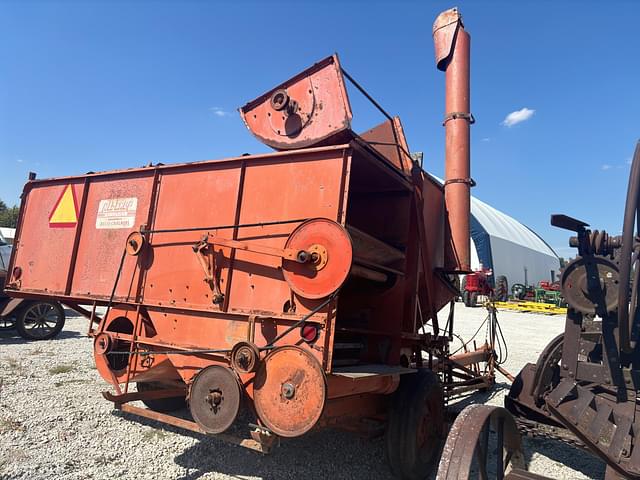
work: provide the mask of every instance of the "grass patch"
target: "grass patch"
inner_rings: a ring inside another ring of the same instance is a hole
[[[24,428],[21,422],[12,419],[7,417],[0,417],[0,433],[8,432],[13,431],[23,431]]]
[[[21,360],[15,357],[7,357],[5,360],[9,371],[15,375],[22,375],[23,371],[22,364]]]
[[[17,358],[13,357],[8,357],[6,361],[7,361],[7,365],[12,369],[20,368],[21,367],[21,363]]]
[[[48,370],[49,374],[54,375],[68,373],[74,370],[76,368],[72,365],[65,364],[61,364],[51,368]]]
[[[150,442],[151,441],[164,439],[167,435],[163,430],[159,430],[153,429],[151,430],[146,430],[143,434],[142,436],[144,441]]]
[[[38,347],[28,352],[28,355],[34,356],[38,355],[45,356],[53,356],[54,354],[53,352],[46,350],[45,351],[42,347]]]
[[[77,383],[78,384],[84,384],[88,383],[88,381],[83,379],[68,379],[70,380],[66,380],[53,383],[55,387],[60,387],[64,385]]]

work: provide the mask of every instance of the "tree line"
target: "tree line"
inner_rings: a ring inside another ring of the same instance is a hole
[[[4,201],[0,200],[0,227],[16,228],[17,224],[19,210],[19,206],[15,205],[12,207],[8,207]]]

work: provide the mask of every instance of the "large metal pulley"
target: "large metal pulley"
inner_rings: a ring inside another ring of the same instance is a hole
[[[322,414],[326,399],[326,378],[318,361],[304,349],[294,346],[285,346],[273,350],[264,360],[254,379],[254,404],[260,420],[273,432],[283,437],[294,437],[302,435],[315,426]]]
[[[563,295],[568,304],[574,309],[584,314],[597,315],[614,312],[617,308],[618,304],[619,273],[617,264],[609,258],[600,256],[587,256],[576,258],[568,264],[562,276],[561,285]]]
[[[237,376],[231,369],[218,365],[214,365],[202,369],[195,377],[190,387],[188,399],[190,412],[194,420],[206,433],[215,434],[224,432],[231,426],[237,417],[241,403],[241,387]]]
[[[284,277],[292,290],[303,298],[316,299],[327,297],[338,289],[345,281],[351,268],[353,253],[351,239],[348,233],[341,225],[328,219],[319,218],[307,221],[298,226],[291,234],[286,243],[285,248],[299,251],[305,257],[296,261],[284,259],[282,266]]]

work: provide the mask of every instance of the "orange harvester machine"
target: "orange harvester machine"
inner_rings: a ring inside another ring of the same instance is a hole
[[[447,76],[447,178],[443,187],[412,161],[399,119],[388,116],[384,123],[360,135],[350,130],[352,115],[345,85],[346,78],[372,100],[341,67],[337,56],[330,56],[239,109],[249,131],[277,152],[212,161],[146,167],[27,182],[25,187],[7,291],[18,297],[54,297],[89,317],[97,369],[114,391],[104,395],[121,409],[207,433],[223,433],[234,423],[243,400],[256,413],[256,425],[245,445],[265,450],[272,438],[300,436],[317,425],[347,424],[368,417],[383,418],[405,383],[415,385],[420,372],[436,370],[448,342],[435,313],[457,295],[452,274],[469,269],[469,253],[469,37],[456,10],[444,12],[434,24],[437,65]],[[429,409],[435,436],[442,429],[441,406]],[[194,422],[167,413],[187,404]],[[428,379],[429,390],[442,401],[442,392]],[[143,400],[151,409],[130,406],[132,400]]]

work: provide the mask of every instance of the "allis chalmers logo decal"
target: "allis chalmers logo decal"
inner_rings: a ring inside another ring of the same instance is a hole
[[[64,189],[57,201],[49,217],[49,227],[54,228],[69,228],[77,226],[78,216],[78,205],[75,190],[72,185],[68,184]]]

